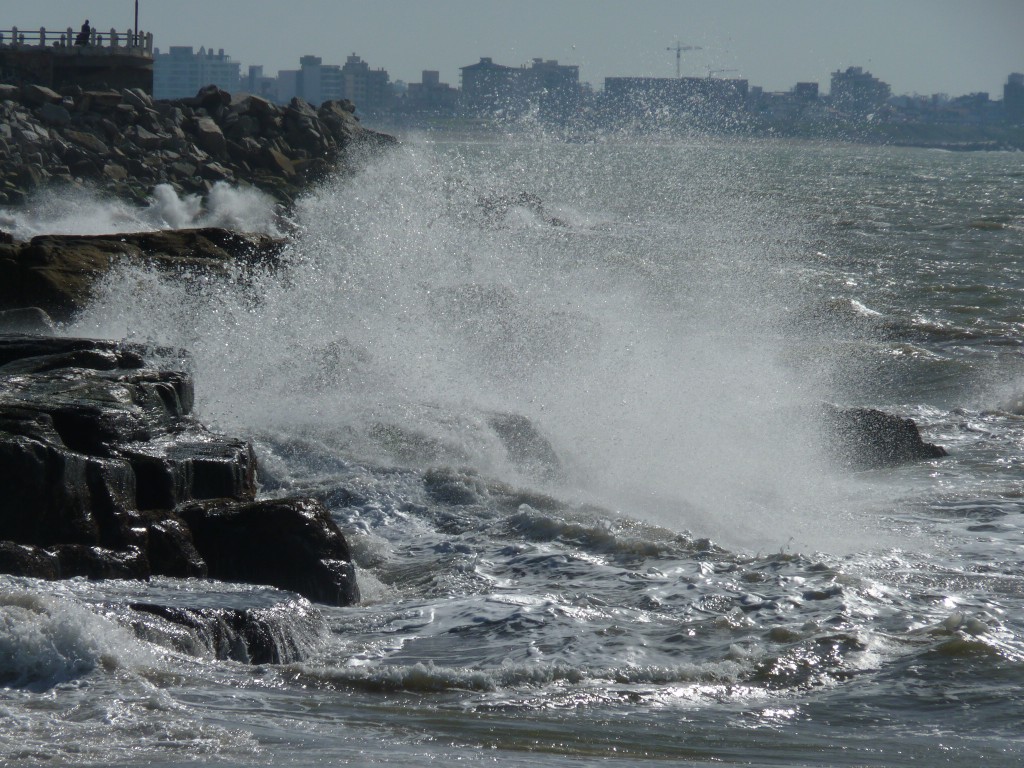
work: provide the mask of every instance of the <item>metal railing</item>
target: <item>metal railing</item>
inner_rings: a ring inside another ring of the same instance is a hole
[[[120,32],[112,28],[106,33],[102,33],[93,28],[85,39],[70,27],[63,31],[54,31],[41,27],[36,30],[19,30],[16,26],[9,29],[0,29],[0,46],[13,47],[63,49],[89,49],[102,48],[116,51],[118,49],[134,53],[142,52],[153,54],[153,34],[141,31],[137,33],[132,30]]]

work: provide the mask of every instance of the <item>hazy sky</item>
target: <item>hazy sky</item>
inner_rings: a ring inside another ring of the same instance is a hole
[[[682,74],[701,77],[716,69],[722,77],[742,77],[769,90],[788,90],[798,81],[818,81],[827,92],[831,71],[859,64],[892,86],[894,93],[946,93],[953,96],[982,90],[999,99],[1009,72],[1024,72],[1024,0],[138,0],[141,29],[153,32],[157,48],[181,45],[221,49],[243,65],[264,64],[266,74],[297,68],[300,55],[320,55],[326,64],[341,64],[354,51],[374,68],[388,69],[392,80],[420,81],[421,69],[439,69],[443,81],[459,86],[459,68],[487,56],[504,65],[521,65],[538,56],[580,66],[580,78],[600,88],[606,76],[675,76],[675,52],[667,50],[677,42],[702,48],[682,53]],[[98,29],[125,29],[133,25],[135,0],[0,0],[0,28],[78,28],[87,16]]]

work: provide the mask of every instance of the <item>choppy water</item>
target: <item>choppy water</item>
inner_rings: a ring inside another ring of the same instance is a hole
[[[232,287],[126,271],[106,283],[101,301],[65,332],[179,345],[192,350],[201,418],[257,442],[265,494],[310,493],[324,499],[355,550],[364,604],[352,609],[324,609],[272,590],[196,581],[44,584],[0,576],[0,761],[33,763],[424,764],[455,759],[511,765],[635,765],[653,759],[688,765],[1018,765],[1024,754],[1024,644],[1022,542],[1024,156],[796,144],[610,140],[585,145],[509,137],[494,140],[421,138],[303,200],[287,273]],[[255,666],[223,659],[155,622],[134,632],[126,605],[139,599],[194,606],[264,607],[288,614],[297,645],[285,664]],[[950,457],[891,470],[853,472],[828,464],[810,411],[821,401],[876,406],[912,418]],[[217,208],[204,214],[168,197],[130,222],[182,224],[197,216],[246,216],[271,228],[269,206],[222,189]],[[557,463],[510,451],[494,427],[497,413],[525,415],[557,453]],[[7,212],[7,225],[25,233],[55,226],[74,231],[83,211],[52,200],[26,214]]]

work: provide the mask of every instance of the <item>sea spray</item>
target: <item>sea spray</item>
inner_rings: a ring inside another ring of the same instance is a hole
[[[37,235],[54,234],[94,235],[196,227],[219,227],[246,232],[260,232],[275,235],[281,235],[282,218],[272,198],[253,188],[237,188],[217,181],[205,198],[195,194],[180,195],[168,184],[155,185],[146,206],[140,207],[112,197],[100,191],[82,187],[54,188],[29,200],[25,206],[0,210],[0,228],[21,240],[28,240]]]
[[[356,178],[336,178],[300,200],[294,212],[298,227],[285,271],[232,285],[122,271],[106,282],[95,305],[69,330],[188,347],[193,355],[202,416],[225,429],[315,434],[356,458],[412,465],[465,464],[514,482],[544,485],[538,478],[518,475],[500,442],[487,427],[487,413],[511,412],[527,416],[553,444],[567,472],[550,490],[751,547],[826,547],[851,534],[840,521],[846,501],[820,455],[808,409],[827,395],[783,361],[792,352],[782,311],[802,297],[779,277],[787,243],[799,241],[799,220],[746,190],[728,161],[697,144],[672,147],[675,163],[654,162],[667,148],[641,144],[576,147],[541,141],[512,148],[410,144],[366,165]],[[638,175],[649,183],[622,185],[621,179]],[[581,163],[592,173],[584,184]]]

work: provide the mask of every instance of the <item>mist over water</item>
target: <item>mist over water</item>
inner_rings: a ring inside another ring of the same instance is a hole
[[[225,431],[285,433],[321,439],[356,459],[401,465],[471,467],[483,474],[623,511],[730,544],[759,549],[851,547],[850,491],[820,458],[820,443],[806,411],[829,396],[820,382],[791,364],[799,341],[785,316],[804,300],[785,274],[785,265],[804,240],[798,211],[781,210],[746,188],[729,155],[694,144],[571,145],[540,141],[495,145],[412,143],[367,165],[356,179],[337,179],[306,196],[296,207],[297,233],[284,271],[228,286],[125,270],[106,282],[99,298],[69,331],[183,347],[193,355],[200,415]],[[524,476],[485,421],[493,413],[522,413],[552,442],[563,465],[559,476]],[[832,531],[822,525],[821,508],[829,508]]]

